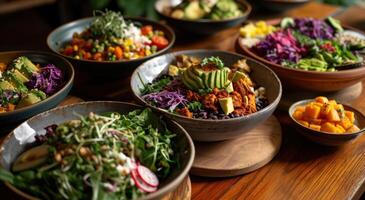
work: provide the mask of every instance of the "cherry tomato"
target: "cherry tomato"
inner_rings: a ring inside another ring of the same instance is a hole
[[[64,49],[63,54],[68,56],[72,55],[73,51],[73,47],[71,46],[69,46]]]
[[[169,43],[167,39],[166,38],[161,36],[155,36],[157,35],[153,36],[151,40],[152,40],[152,45],[156,45],[158,49],[162,49],[166,47],[167,45],[168,47],[168,43]]]
[[[148,35],[153,32],[153,27],[151,25],[148,25],[141,27],[141,31],[142,35]]]

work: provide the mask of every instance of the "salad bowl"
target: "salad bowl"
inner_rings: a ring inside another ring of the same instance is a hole
[[[163,55],[150,60],[144,63],[135,70],[131,78],[131,88],[136,99],[143,104],[150,107],[154,110],[163,114],[181,124],[188,132],[195,141],[221,141],[236,138],[244,134],[249,130],[252,129],[270,117],[276,108],[280,100],[282,91],[281,84],[275,73],[265,66],[253,60],[240,55],[228,52],[215,50],[186,50]],[[170,64],[174,62],[179,55],[193,56],[198,58],[202,58],[212,56],[220,57],[225,64],[229,66],[239,59],[247,59],[247,63],[252,69],[250,76],[254,82],[265,88],[268,101],[268,105],[261,110],[254,113],[239,117],[226,119],[209,119],[191,118],[177,114],[149,104],[142,96],[141,90],[146,83],[150,83],[155,79],[163,74],[167,73]]]
[[[80,59],[60,53],[60,49],[64,47],[66,43],[70,42],[75,32],[79,33],[88,28],[95,17],[91,17],[74,21],[63,25],[57,28],[50,33],[47,38],[47,44],[50,50],[59,55],[62,56],[71,62],[75,68],[77,78],[75,81],[76,88],[83,88],[90,83],[97,86],[100,83],[110,82],[113,80],[119,80],[128,77],[138,65],[149,59],[167,52],[171,49],[175,41],[175,35],[172,29],[166,25],[157,22],[142,18],[136,18],[124,17],[125,21],[130,21],[140,25],[150,25],[155,29],[163,32],[169,44],[164,48],[150,55],[134,59],[114,61],[103,61]],[[85,88],[88,90],[92,91],[92,88]]]
[[[64,82],[60,89],[55,93],[43,100],[37,103],[11,111],[7,112],[0,113],[0,119],[1,123],[0,130],[1,135],[6,133],[25,120],[37,114],[45,111],[55,107],[67,96],[71,89],[73,84],[74,78],[74,70],[72,64],[65,59],[61,57],[51,53],[31,51],[14,51],[10,52],[0,52],[0,62],[5,63],[9,63],[20,56],[24,56],[28,58],[33,62],[42,65],[53,64],[63,72],[64,76]]]
[[[44,132],[44,128],[52,124],[59,124],[68,121],[78,119],[78,116],[89,116],[90,111],[96,115],[99,114],[114,112],[122,114],[126,114],[139,109],[144,109],[141,106],[129,103],[105,101],[97,101],[95,102],[85,102],[61,107],[42,113],[31,118],[18,127],[5,138],[1,145],[0,158],[0,164],[3,169],[10,171],[10,169],[14,169],[14,162],[21,153],[28,149],[33,147],[35,142],[20,139],[16,133],[25,126],[29,127],[38,133],[37,134]],[[174,150],[178,155],[176,159],[179,163],[179,167],[175,167],[171,169],[167,177],[160,181],[157,191],[147,193],[139,199],[160,199],[177,188],[187,175],[192,165],[194,159],[195,151],[193,143],[190,137],[184,129],[180,125],[173,121],[168,119],[164,120],[167,128],[175,135]],[[33,196],[17,188],[8,182],[4,184],[20,197],[27,199],[38,199]]]
[[[244,0],[237,0],[236,2],[241,8],[243,12],[241,16],[229,19],[214,20],[210,19],[198,19],[194,20],[184,19],[180,19],[174,18],[165,13],[165,9],[172,7],[172,1],[166,0],[158,0],[155,4],[155,9],[161,18],[165,20],[172,26],[177,30],[198,35],[210,35],[229,28],[240,25],[246,20],[252,9],[251,5]]]
[[[341,70],[335,71],[314,71],[297,69],[295,68],[285,67],[279,64],[269,61],[262,57],[258,55],[245,45],[244,46],[242,37],[239,37],[236,43],[236,51],[248,56],[268,66],[277,73],[280,79],[284,84],[288,88],[295,89],[300,88],[308,91],[325,92],[334,92],[351,86],[362,81],[365,77],[365,66],[363,62],[357,63],[357,67],[351,67],[344,69],[342,69],[346,67],[340,67]],[[266,21],[266,24],[272,25],[274,26],[280,24],[281,19],[275,19],[273,20]],[[351,27],[346,25],[342,25],[343,29],[353,31],[358,33],[364,35],[364,33]]]

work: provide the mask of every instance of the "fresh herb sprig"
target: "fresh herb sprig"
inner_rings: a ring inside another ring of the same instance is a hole
[[[99,11],[95,11],[94,14],[95,18],[92,22],[90,28],[91,31],[94,36],[103,36],[121,38],[123,37],[123,30],[126,28],[127,24],[124,19],[121,13],[107,10],[105,12]]]
[[[212,63],[210,64],[214,64],[217,68],[221,69],[224,68],[224,64],[222,60],[218,57],[212,56],[208,58],[204,58],[201,63],[202,66]]]

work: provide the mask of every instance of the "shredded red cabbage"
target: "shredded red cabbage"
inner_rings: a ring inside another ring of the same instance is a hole
[[[295,22],[294,29],[299,31],[303,34],[314,39],[330,39],[334,37],[334,29],[324,21],[322,20],[310,18],[302,18],[300,19],[295,19]]]
[[[45,67],[41,68],[41,72],[33,74],[32,78],[28,83],[27,81],[27,86],[31,89],[38,89],[42,91],[48,95],[51,95],[55,93],[60,87],[63,83],[63,75],[61,70],[54,65],[53,64],[49,64]]]
[[[185,106],[188,101],[179,89],[175,91],[169,91],[165,90],[144,95],[142,98],[155,104],[157,107],[170,110],[171,111],[175,110],[177,106],[181,105],[184,106]]]
[[[284,61],[296,62],[300,59],[307,53],[307,49],[303,46],[301,46],[292,33],[290,29],[284,29],[286,30],[281,30],[273,33],[269,35],[263,40],[251,48],[254,52],[263,57],[269,61],[277,64],[281,64]]]

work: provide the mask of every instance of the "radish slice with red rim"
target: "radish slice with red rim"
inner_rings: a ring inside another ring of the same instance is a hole
[[[146,167],[142,165],[137,165],[137,169],[136,170],[138,174],[138,176],[143,182],[149,186],[153,187],[157,187],[159,185],[159,181],[157,176],[149,169]]]
[[[152,187],[144,183],[145,182],[141,180],[138,175],[136,170],[132,170],[134,171],[131,171],[131,176],[134,181],[136,186],[137,186],[137,188],[144,192],[149,193],[155,192],[157,189],[157,187]]]

